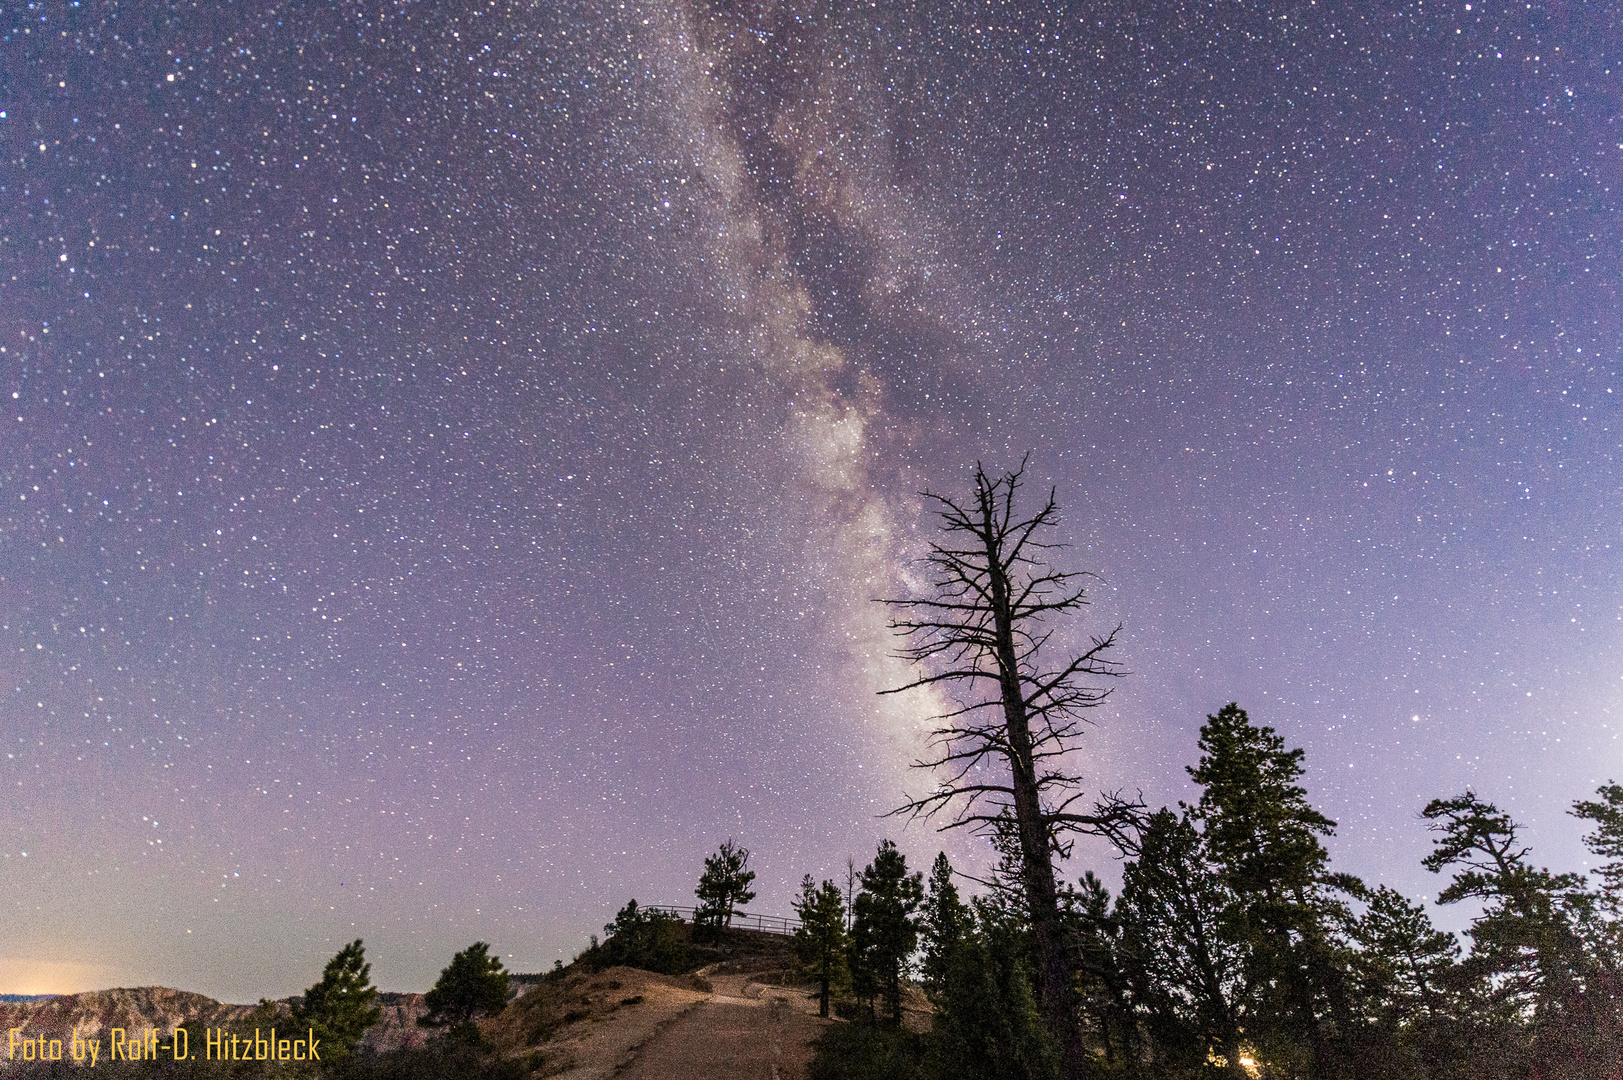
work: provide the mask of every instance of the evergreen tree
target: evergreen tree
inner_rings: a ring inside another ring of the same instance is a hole
[[[1142,1048],[1132,1004],[1129,977],[1124,965],[1124,940],[1119,912],[1112,912],[1110,892],[1092,871],[1086,871],[1077,888],[1065,890],[1061,901],[1077,954],[1079,1010],[1085,1025],[1095,1028],[1098,1044],[1103,1050],[1107,1068],[1138,1059]]]
[[[1593,822],[1597,828],[1584,838],[1586,845],[1596,855],[1608,861],[1593,872],[1600,878],[1599,899],[1601,907],[1615,919],[1623,917],[1623,785],[1609,783],[1598,788],[1599,800],[1579,800],[1574,805],[1573,816]]]
[[[845,924],[845,906],[841,890],[834,882],[826,880],[819,886],[815,886],[809,873],[803,879],[801,896],[793,905],[801,923],[795,934],[796,951],[800,961],[820,984],[819,1016],[829,1017],[831,992],[845,974],[845,958],[847,943]]]
[[[1453,934],[1435,929],[1422,905],[1409,903],[1402,895],[1384,885],[1372,892],[1366,912],[1354,923],[1353,936],[1360,950],[1355,964],[1365,1014],[1393,1029],[1407,1029],[1441,1020],[1451,1011],[1448,991],[1448,973],[1456,964],[1460,948]]]
[[[1302,772],[1303,749],[1286,750],[1284,740],[1270,727],[1254,727],[1243,709],[1231,702],[1202,726],[1199,744],[1202,754],[1199,764],[1185,770],[1204,790],[1190,817],[1202,827],[1206,845],[1222,868],[1225,878],[1239,893],[1279,904],[1307,893],[1321,881],[1329,856],[1318,837],[1332,835],[1336,824],[1307,804],[1305,790],[1296,783]]]
[[[1465,964],[1487,987],[1489,1004],[1529,1031],[1526,1068],[1551,1077],[1589,1077],[1596,1068],[1623,1068],[1623,1027],[1616,974],[1585,938],[1582,929],[1594,919],[1595,897],[1583,889],[1583,877],[1570,873],[1556,874],[1528,863],[1529,849],[1519,843],[1517,824],[1495,807],[1470,793],[1432,801],[1422,812],[1439,836],[1423,864],[1435,873],[1454,867],[1453,881],[1437,896],[1442,905],[1474,898],[1485,905],[1469,931],[1473,946]]]
[[[376,1004],[377,990],[370,982],[370,964],[366,962],[362,939],[358,939],[346,946],[326,964],[321,981],[307,989],[292,1011],[296,1027],[312,1029],[320,1044],[321,1061],[330,1063],[341,1062],[351,1055],[362,1036],[381,1017],[381,1007]]]
[[[730,838],[720,846],[717,853],[706,858],[703,872],[696,888],[696,895],[700,903],[697,921],[712,928],[730,926],[735,906],[742,906],[752,901],[756,894],[749,888],[756,875],[747,869],[750,851],[738,845]]]
[[[994,947],[967,925],[962,936],[952,945],[935,997],[939,1008],[933,1019],[929,1054],[938,1076],[967,1080],[1051,1080],[1059,1075],[1059,1057],[1047,1033],[1032,992],[1027,967],[1015,953]]]
[[[605,942],[589,950],[592,966],[598,969],[618,964],[664,974],[680,974],[686,967],[686,953],[679,936],[678,921],[674,916],[658,911],[642,909],[633,898],[617,914],[614,921],[604,926]]]
[[[1595,823],[1595,830],[1583,838],[1590,851],[1605,861],[1593,873],[1600,879],[1593,906],[1583,928],[1597,969],[1595,980],[1598,988],[1604,986],[1614,1003],[1623,1001],[1623,786],[1613,782],[1598,788],[1599,800],[1575,802],[1573,815]]]
[[[452,1034],[476,1042],[479,1034],[472,1021],[477,1014],[492,1015],[505,1007],[508,990],[508,976],[499,958],[488,954],[488,943],[477,942],[454,956],[450,965],[442,971],[437,981],[424,997],[424,1004],[428,1011],[418,1022],[424,1027],[449,1026]]]
[[[884,995],[890,1022],[899,1025],[901,1016],[901,980],[904,966],[917,945],[918,929],[914,914],[923,902],[922,874],[908,874],[905,858],[888,838],[881,843],[874,861],[861,872],[860,890],[854,904],[853,950],[865,978],[871,977],[873,990]]]
[[[1215,1061],[1237,1078],[1250,1068],[1329,1077],[1350,1071],[1348,1056],[1358,1051],[1362,1030],[1353,1013],[1346,979],[1352,953],[1344,932],[1352,916],[1343,895],[1362,895],[1357,879],[1331,874],[1321,837],[1331,834],[1335,824],[1309,805],[1301,785],[1303,751],[1288,749],[1273,728],[1256,726],[1232,703],[1208,718],[1200,733],[1201,759],[1187,772],[1203,788],[1199,801],[1179,814],[1164,808],[1142,823],[1114,915],[1104,915],[1101,895],[1078,925],[1087,928],[1096,976],[1094,1014],[1113,1016],[1125,1050],[1138,1036],[1132,1017],[1140,1016],[1154,1053],[1165,1070],[1195,1069]]]
[[[1473,965],[1487,967],[1499,985],[1500,994],[1535,1010],[1542,1001],[1561,996],[1563,986],[1577,976],[1571,967],[1580,952],[1570,919],[1574,906],[1581,903],[1582,878],[1574,874],[1555,874],[1527,863],[1529,849],[1519,843],[1519,828],[1508,815],[1469,792],[1455,798],[1434,800],[1421,812],[1438,835],[1433,852],[1422,861],[1434,874],[1455,866],[1452,881],[1437,896],[1441,905],[1473,898],[1486,906],[1471,928]]]
[[[924,906],[921,928],[924,941],[922,969],[923,981],[927,990],[934,992],[941,988],[955,950],[969,929],[969,909],[962,901],[952,879],[951,865],[944,852],[939,852],[931,867]]]
[[[1401,894],[1383,885],[1370,894],[1366,911],[1351,925],[1351,936],[1357,947],[1350,964],[1352,995],[1365,1026],[1359,1034],[1360,1075],[1450,1075],[1464,1066],[1463,1048],[1491,1041],[1488,1031],[1462,1024],[1465,983],[1456,968],[1460,947],[1453,934],[1435,929],[1422,905],[1409,903]]]
[[[1200,735],[1201,760],[1187,772],[1204,790],[1189,816],[1201,829],[1204,848],[1239,902],[1231,911],[1225,931],[1232,940],[1244,943],[1247,978],[1256,1007],[1267,1019],[1254,1031],[1256,1046],[1281,1065],[1310,1054],[1315,1070],[1326,1076],[1338,1071],[1335,1041],[1351,1024],[1345,981],[1347,954],[1335,931],[1351,917],[1339,893],[1361,894],[1364,886],[1352,877],[1328,874],[1329,855],[1319,838],[1333,834],[1335,823],[1310,806],[1301,785],[1303,749],[1287,750],[1283,739],[1270,727],[1252,725],[1245,711],[1232,702],[1206,721]]]
[[[1124,886],[1116,908],[1121,937],[1121,960],[1133,1004],[1143,1014],[1159,1068],[1167,1072],[1198,1069],[1211,1057],[1221,1058],[1229,1076],[1245,1076],[1241,1061],[1250,1055],[1257,998],[1247,978],[1248,949],[1234,928],[1242,924],[1243,901],[1210,859],[1202,838],[1189,819],[1164,808],[1149,817],[1136,844],[1137,857],[1124,868]]]

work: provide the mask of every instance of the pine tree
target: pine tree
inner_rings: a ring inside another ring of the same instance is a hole
[[[1438,836],[1423,864],[1435,873],[1454,867],[1453,879],[1437,898],[1442,905],[1474,898],[1485,905],[1469,931],[1473,946],[1465,964],[1489,990],[1489,1002],[1507,1017],[1526,1026],[1530,1035],[1528,1067],[1548,1076],[1589,1076],[1594,1068],[1623,1068],[1623,1029],[1617,976],[1585,939],[1584,928],[1593,918],[1595,897],[1584,889],[1584,879],[1575,873],[1553,873],[1528,862],[1529,849],[1520,843],[1518,825],[1494,806],[1470,792],[1448,799],[1434,800],[1421,812]]]
[[[321,1061],[338,1063],[349,1057],[364,1034],[381,1017],[381,1008],[375,1002],[378,990],[370,982],[370,964],[366,962],[362,939],[357,939],[344,948],[326,964],[321,981],[307,989],[293,1009],[295,1026],[312,1029],[320,1044]]]
[[[1597,828],[1584,838],[1586,845],[1596,855],[1608,861],[1594,872],[1600,878],[1599,895],[1600,906],[1615,919],[1623,918],[1623,786],[1614,782],[1602,786],[1597,790],[1600,800],[1579,800],[1574,805],[1573,816],[1593,822]]]
[[[616,914],[615,920],[604,927],[605,941],[589,950],[594,968],[622,965],[665,974],[679,974],[685,969],[687,960],[678,929],[678,919],[661,911],[640,908],[634,898]]]
[[[1296,783],[1302,772],[1303,749],[1286,750],[1284,740],[1270,727],[1255,727],[1238,704],[1231,703],[1207,720],[1200,733],[1201,761],[1185,771],[1204,789],[1190,816],[1202,827],[1207,846],[1224,869],[1226,880],[1239,892],[1277,903],[1305,894],[1321,882],[1329,856],[1318,837],[1332,835],[1336,824],[1307,804],[1305,790]]]
[[[437,981],[424,997],[424,1004],[428,1011],[418,1022],[425,1027],[449,1026],[452,1035],[477,1042],[478,1032],[472,1021],[477,1014],[492,1015],[505,1007],[508,989],[508,975],[498,957],[489,956],[487,943],[477,942],[454,956],[450,965],[442,971]]]
[[[1229,1076],[1241,1077],[1256,1014],[1256,996],[1246,976],[1247,951],[1245,940],[1233,930],[1241,922],[1243,901],[1210,858],[1201,835],[1188,818],[1164,808],[1149,817],[1136,843],[1137,857],[1124,868],[1124,886],[1116,908],[1121,938],[1121,963],[1137,1010],[1143,1015],[1159,1066],[1170,1073],[1202,1068],[1212,1053],[1223,1059]]]
[[[847,942],[845,923],[845,903],[840,889],[834,882],[826,880],[819,886],[815,886],[809,873],[803,879],[801,896],[793,905],[801,923],[795,934],[797,957],[819,983],[819,1016],[829,1017],[831,993],[846,973],[845,961]]]
[[[1207,720],[1200,733],[1201,760],[1188,773],[1204,789],[1188,816],[1201,827],[1202,845],[1239,902],[1225,930],[1232,940],[1244,942],[1248,983],[1267,1022],[1255,1031],[1256,1042],[1282,1063],[1307,1052],[1321,1075],[1336,1072],[1334,1037],[1350,1025],[1345,982],[1346,958],[1335,929],[1351,917],[1339,893],[1362,894],[1363,886],[1355,878],[1328,873],[1329,856],[1319,837],[1332,835],[1336,824],[1311,806],[1301,785],[1303,749],[1289,749],[1273,728],[1253,725],[1244,710],[1232,702]]]
[[[721,845],[716,854],[706,858],[703,872],[696,888],[696,895],[700,902],[697,921],[709,927],[730,927],[735,906],[742,906],[752,901],[756,894],[749,887],[756,876],[754,872],[747,869],[750,851],[738,845],[730,838]]]
[[[905,857],[888,838],[881,843],[874,861],[861,872],[861,889],[854,903],[853,950],[864,974],[871,976],[875,990],[884,995],[890,1022],[899,1025],[901,1016],[901,979],[904,965],[917,946],[918,929],[914,914],[923,902],[922,874],[907,874]]]
[[[1079,1008],[1084,1022],[1094,1026],[1107,1066],[1137,1058],[1141,1049],[1138,1024],[1133,1011],[1129,979],[1124,963],[1122,920],[1113,910],[1109,891],[1091,870],[1085,872],[1076,889],[1066,889],[1061,899],[1077,956]]]
[[[950,953],[935,996],[938,1004],[931,1031],[930,1052],[938,1075],[963,1080],[1051,1080],[1059,1075],[1059,1059],[1036,1005],[1026,966],[1015,953],[993,947],[981,935],[970,932],[957,941]]]
[[[1371,894],[1366,912],[1353,925],[1353,936],[1359,947],[1356,967],[1365,1013],[1393,1029],[1406,1029],[1439,1021],[1451,1011],[1447,984],[1449,971],[1454,967],[1461,949],[1453,934],[1435,929],[1422,905],[1410,903],[1399,893],[1382,884]]]
[[[962,901],[952,879],[952,869],[945,852],[939,852],[932,865],[924,905],[921,929],[924,940],[922,970],[924,986],[931,992],[939,991],[943,984],[954,952],[970,928],[969,909]]]
[[[1595,823],[1595,830],[1583,838],[1591,853],[1606,861],[1593,872],[1599,879],[1599,885],[1583,929],[1597,969],[1592,979],[1598,992],[1609,996],[1614,1010],[1623,1009],[1623,785],[1611,782],[1598,788],[1599,800],[1582,800],[1575,803],[1573,815]],[[1623,1037],[1623,1020],[1615,1026]]]
[[[1530,850],[1519,842],[1519,828],[1510,817],[1470,792],[1453,798],[1432,800],[1421,813],[1438,835],[1433,852],[1422,861],[1435,874],[1454,866],[1453,880],[1439,893],[1438,903],[1446,905],[1469,899],[1481,900],[1486,906],[1471,928],[1473,965],[1488,967],[1499,981],[1501,996],[1516,998],[1530,1007],[1561,992],[1561,987],[1576,976],[1571,966],[1579,951],[1570,918],[1573,904],[1581,899],[1582,879],[1576,874],[1555,874],[1527,862]]]

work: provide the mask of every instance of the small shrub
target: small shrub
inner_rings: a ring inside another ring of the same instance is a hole
[[[597,972],[611,966],[622,965],[669,975],[680,974],[688,968],[687,950],[682,940],[680,921],[671,915],[639,908],[634,898],[617,913],[615,920],[604,928],[607,939],[599,945],[595,944],[580,958]]]
[[[810,1080],[928,1080],[924,1070],[925,1048],[923,1037],[905,1030],[866,1023],[830,1025],[819,1040],[808,1073]]]
[[[378,1054],[358,1052],[329,1072],[336,1080],[522,1080],[528,1070],[524,1062],[502,1059],[461,1040],[434,1039],[422,1046]]]

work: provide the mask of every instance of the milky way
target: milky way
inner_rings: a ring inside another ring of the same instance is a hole
[[[975,866],[981,842],[879,817],[930,780],[909,771],[938,702],[875,695],[907,678],[875,598],[909,594],[932,523],[921,490],[962,491],[974,462],[1007,469],[1030,450],[1032,493],[1055,485],[1064,514],[1062,564],[1098,574],[1088,618],[1061,631],[1073,642],[1120,622],[1127,678],[1097,716],[1078,760],[1092,787],[1184,799],[1200,721],[1232,699],[1306,749],[1308,793],[1337,822],[1337,867],[1428,896],[1422,804],[1470,787],[1524,821],[1541,863],[1582,867],[1570,802],[1623,773],[1623,572],[1620,568],[1623,19],[1604,4],[603,5],[6,3],[0,12],[0,767],[0,991],[165,983],[240,1001],[297,992],[343,942],[362,936],[382,986],[421,990],[457,948],[485,939],[518,971],[566,959],[627,900],[687,904],[703,855],[731,835],[755,852],[760,910],[785,914],[803,873],[832,878],[891,834],[919,865],[941,848]],[[1084,848],[1066,872],[1114,874],[1108,849]]]

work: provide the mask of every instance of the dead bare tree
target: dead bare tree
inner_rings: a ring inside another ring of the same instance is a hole
[[[933,592],[923,597],[885,601],[895,612],[890,627],[906,641],[899,653],[924,669],[917,678],[885,694],[940,686],[954,702],[934,732],[934,756],[914,764],[940,778],[935,789],[893,811],[910,817],[952,815],[941,830],[963,827],[991,833],[1013,821],[1018,836],[1022,883],[1040,968],[1037,988],[1046,1026],[1059,1045],[1068,1076],[1081,1077],[1087,1068],[1073,989],[1073,964],[1062,924],[1054,861],[1068,857],[1076,834],[1105,835],[1125,845],[1139,806],[1112,795],[1089,804],[1066,760],[1087,723],[1087,712],[1099,706],[1111,692],[1103,683],[1126,673],[1111,656],[1121,627],[1091,639],[1090,647],[1051,667],[1042,655],[1055,630],[1053,621],[1087,606],[1083,572],[1054,569],[1044,557],[1059,545],[1047,539],[1059,516],[1053,489],[1039,511],[1024,517],[1016,506],[1027,461],[995,480],[977,463],[970,502],[926,492],[937,507],[942,535],[923,561],[933,569]]]

